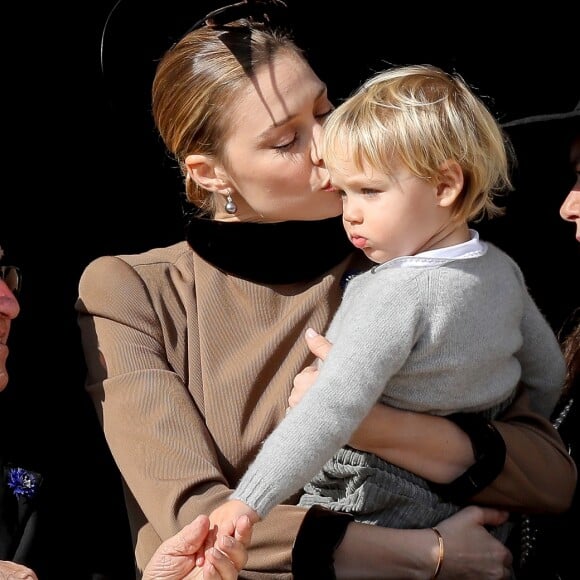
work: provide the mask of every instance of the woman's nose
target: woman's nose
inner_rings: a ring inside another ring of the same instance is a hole
[[[324,166],[321,154],[321,144],[322,134],[323,130],[321,125],[318,123],[313,126],[313,130],[311,146],[311,157],[312,163],[316,166]]]
[[[580,187],[576,187],[571,190],[566,198],[562,204],[560,208],[560,215],[564,220],[569,221],[575,221],[580,219]]]

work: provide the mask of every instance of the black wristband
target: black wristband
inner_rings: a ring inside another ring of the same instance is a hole
[[[292,551],[292,572],[295,580],[335,580],[334,561],[334,552],[344,537],[348,525],[355,518],[350,514],[330,510],[320,506],[312,506],[308,511],[297,534]]]
[[[453,422],[465,432],[470,439],[474,451],[475,463],[460,476],[448,484],[442,484],[430,483],[430,487],[445,500],[460,504],[468,503],[471,497],[491,483],[500,473],[504,467],[506,455],[506,448],[505,443],[501,435],[490,421],[482,415],[474,413],[458,413],[445,417]]]

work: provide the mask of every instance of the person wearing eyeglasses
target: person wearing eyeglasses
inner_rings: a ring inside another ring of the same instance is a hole
[[[0,443],[0,579],[38,580],[36,573],[25,565],[35,538],[36,520],[36,507],[35,500],[42,483],[42,475],[14,462],[13,458],[2,453],[4,446]],[[201,515],[163,543],[152,557],[144,572],[143,580],[185,580],[196,568],[195,555],[205,544],[210,536],[209,518]],[[211,549],[206,555],[202,570],[206,580],[235,580],[247,559],[246,547],[250,540],[252,528],[249,520],[241,520],[232,536],[217,538],[219,548]],[[9,351],[7,344],[12,322],[19,314],[20,308],[17,296],[21,288],[22,276],[19,267],[1,264],[3,251],[0,246],[0,392],[8,387],[8,373],[6,365]]]
[[[37,497],[42,484],[42,475],[17,460],[9,446],[10,441],[0,441],[0,578],[17,578],[37,580],[37,574],[27,566],[35,540],[35,532],[37,525]],[[8,380],[7,360],[9,352],[7,343],[12,322],[19,315],[20,307],[16,297],[21,288],[22,279],[19,269],[15,266],[2,264],[4,251],[0,246],[0,392],[7,388]]]
[[[332,187],[318,150],[323,123],[333,106],[322,83],[291,39],[253,12],[252,22],[240,20],[239,4],[234,15],[227,10],[206,17],[160,59],[152,86],[152,111],[159,134],[182,171],[189,211],[184,242],[135,255],[104,256],[89,263],[81,277],[76,305],[88,375],[86,385],[123,479],[139,574],[161,543],[199,515],[211,512],[226,499],[267,436],[284,417],[294,375],[314,360],[301,336],[309,326],[324,330],[342,298],[343,287],[352,274],[371,265],[347,240],[342,227],[340,199]],[[354,522],[350,516],[316,507],[303,509],[291,497],[253,527],[252,542],[241,578],[311,578],[412,577],[471,578],[508,577],[512,555],[484,527],[504,523],[506,511],[471,505],[439,524],[440,538],[430,529],[398,530]],[[416,451],[415,472],[423,477],[447,482],[456,495],[503,507],[562,509],[568,504],[576,473],[558,436],[547,420],[531,412],[524,398],[518,398],[502,421],[458,425],[446,419],[412,414],[385,407],[381,421],[390,422],[400,439],[391,443],[396,453]]]

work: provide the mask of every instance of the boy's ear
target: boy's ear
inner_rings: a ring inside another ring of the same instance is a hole
[[[451,207],[463,190],[464,182],[464,175],[461,167],[456,161],[448,160],[440,167],[439,180],[437,188],[437,204],[442,207]]]
[[[214,159],[209,156],[197,154],[190,154],[185,159],[185,164],[191,179],[204,189],[210,191],[217,191],[224,187],[224,181],[222,173],[216,164]]]

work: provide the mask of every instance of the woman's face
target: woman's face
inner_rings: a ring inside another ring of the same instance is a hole
[[[222,167],[234,192],[234,198],[238,208],[235,218],[245,221],[273,222],[291,220],[316,220],[337,216],[342,212],[341,200],[335,189],[330,186],[329,176],[319,156],[319,143],[322,121],[333,108],[327,97],[326,88],[307,63],[294,54],[279,53],[270,66],[262,67],[236,102],[230,114],[232,122],[225,141],[226,167]],[[216,218],[221,219],[228,216],[219,212]]]
[[[562,205],[560,209],[560,215],[565,221],[575,222],[576,226],[576,240],[580,242],[580,136],[576,137],[571,146],[570,157],[572,168],[576,176],[576,181]]]

